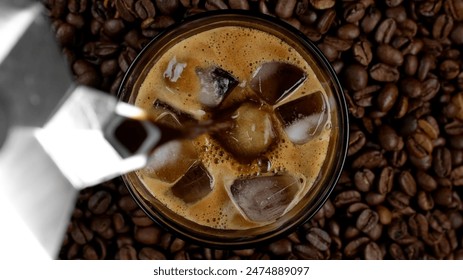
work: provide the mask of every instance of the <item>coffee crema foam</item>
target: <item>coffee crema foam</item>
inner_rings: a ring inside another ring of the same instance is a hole
[[[225,26],[202,32],[182,40],[164,53],[149,71],[139,89],[135,104],[155,114],[160,114],[154,109],[153,102],[159,100],[182,112],[188,113],[198,120],[208,119],[212,116],[197,99],[201,86],[195,69],[217,66],[229,71],[240,83],[220,106],[239,103],[257,96],[245,87],[259,66],[266,62],[275,61],[290,63],[304,70],[307,76],[306,80],[289,96],[277,104],[269,107],[274,108],[303,96],[319,91],[327,98],[325,90],[306,59],[310,61],[309,54],[304,54],[305,58],[292,47],[277,37],[259,30],[236,26]],[[331,119],[318,137],[300,145],[293,144],[288,138],[279,122],[274,125],[279,139],[273,146],[257,159],[245,164],[241,163],[214,138],[210,135],[203,135],[191,141],[199,159],[209,172],[213,180],[212,191],[201,200],[193,203],[187,203],[173,194],[171,188],[174,184],[147,176],[141,170],[136,174],[153,196],[177,214],[201,225],[219,229],[244,229],[262,226],[275,221],[257,222],[247,219],[230,199],[230,187],[235,179],[258,175],[263,176],[276,173],[287,173],[296,176],[301,184],[295,198],[285,211],[291,210],[309,190],[318,176],[326,156],[331,132]],[[263,158],[271,163],[271,169],[264,174],[258,161]]]

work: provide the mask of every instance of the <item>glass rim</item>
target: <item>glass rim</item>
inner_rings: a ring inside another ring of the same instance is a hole
[[[225,239],[214,236],[201,237],[185,232],[188,228],[166,217],[160,213],[153,213],[154,209],[137,193],[127,175],[123,175],[122,178],[130,194],[141,209],[156,223],[167,231],[184,239],[203,246],[224,249],[238,249],[254,247],[264,243],[269,242],[292,232],[298,227],[308,221],[323,207],[337,183],[341,175],[347,154],[349,135],[348,109],[341,84],[333,68],[325,56],[307,36],[291,25],[277,18],[268,15],[242,10],[222,10],[218,11],[208,11],[190,16],[160,32],[140,51],[124,75],[117,93],[118,99],[124,99],[125,87],[139,63],[158,40],[170,35],[180,28],[196,22],[216,20],[222,22],[228,18],[233,21],[245,22],[247,19],[287,30],[299,45],[314,57],[316,62],[320,62],[323,67],[322,72],[327,72],[328,78],[332,83],[332,94],[336,99],[338,121],[340,125],[339,133],[336,145],[338,158],[331,167],[331,177],[315,196],[313,200],[305,205],[301,211],[283,223],[278,228],[265,233],[256,235],[249,238],[245,236],[243,238]],[[228,230],[220,229],[220,231],[239,231],[244,233],[248,230]]]

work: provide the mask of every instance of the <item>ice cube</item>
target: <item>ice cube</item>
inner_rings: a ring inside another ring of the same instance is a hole
[[[174,182],[181,178],[198,160],[198,156],[193,144],[188,141],[171,141],[157,148],[151,156],[147,166],[143,169],[141,171],[143,175],[170,183]]]
[[[328,112],[326,100],[322,92],[318,91],[311,94],[301,97],[276,108],[276,111],[283,124],[284,130],[291,141],[296,144],[303,144],[307,142],[320,134],[326,126],[328,119]]]
[[[158,99],[153,103],[153,111],[156,116],[155,122],[163,124],[173,128],[180,128],[187,124],[196,123],[195,119],[189,114],[176,109],[167,103]]]
[[[197,68],[196,72],[200,80],[201,88],[199,94],[199,102],[203,105],[209,108],[213,108],[218,106],[225,98],[238,84],[237,78],[234,78],[232,74],[221,68],[217,67],[209,67],[207,68]]]
[[[212,190],[212,186],[213,180],[211,176],[207,170],[202,163],[198,163],[189,169],[184,175],[171,189],[173,194],[178,197],[182,199],[185,203],[192,203],[200,200],[210,193]]]
[[[251,221],[260,222],[270,222],[282,216],[289,205],[293,200],[301,185],[300,181],[296,178],[288,174],[278,174],[273,176],[259,177],[254,177],[235,180],[230,188],[231,198],[244,215]]]
[[[182,75],[183,71],[187,65],[187,63],[177,61],[177,58],[174,56],[169,62],[166,69],[164,73],[164,78],[170,81],[171,82],[177,82],[181,75]]]
[[[214,137],[219,140],[224,148],[235,156],[239,160],[246,160],[255,158],[258,155],[268,150],[270,146],[274,143],[277,136],[274,126],[274,122],[269,111],[272,108],[267,108],[251,102],[247,102],[242,104],[239,108],[232,112],[230,116],[233,122],[231,128],[219,133],[214,134]]]
[[[303,70],[296,66],[288,63],[280,62],[266,62],[257,68],[250,82],[250,87],[261,96],[261,98],[271,105],[274,105],[287,96],[294,90],[307,78],[307,74]]]

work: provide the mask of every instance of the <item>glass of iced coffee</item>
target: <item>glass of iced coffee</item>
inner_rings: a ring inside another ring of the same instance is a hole
[[[312,217],[323,205],[338,179],[345,159],[348,139],[347,111],[341,88],[334,72],[319,50],[300,33],[291,27],[273,18],[241,12],[214,12],[189,18],[179,25],[166,31],[152,41],[132,64],[121,86],[119,94],[121,99],[148,110],[158,123],[176,128],[206,121],[216,122],[225,121],[232,123],[223,130],[206,133],[193,139],[172,141],[156,149],[146,168],[126,175],[124,180],[135,199],[146,213],[162,226],[186,239],[208,246],[226,248],[239,248],[253,246],[288,233]]]

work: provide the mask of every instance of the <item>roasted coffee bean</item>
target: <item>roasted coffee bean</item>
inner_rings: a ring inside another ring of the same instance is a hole
[[[359,251],[363,249],[365,245],[369,242],[369,238],[367,237],[360,237],[360,238],[353,240],[347,244],[345,248],[344,249],[344,253],[346,256],[347,257],[352,257],[356,256]]]
[[[439,128],[434,118],[429,117],[425,120],[421,119],[417,121],[417,128],[427,135],[430,139],[434,140],[438,138],[439,136]]]
[[[72,223],[70,233],[72,238],[77,244],[82,245],[86,244],[88,242],[93,239],[93,233],[86,225],[81,222],[76,222],[76,221]]]
[[[422,133],[414,133],[407,139],[406,144],[407,148],[410,154],[413,156],[421,159],[431,154],[433,149],[433,145],[431,140],[429,137]]]
[[[386,194],[390,192],[391,192],[393,184],[394,177],[394,173],[392,168],[390,167],[386,167],[382,169],[378,182],[378,193],[382,194]]]
[[[377,105],[379,109],[383,112],[388,112],[394,105],[397,99],[398,95],[398,90],[397,86],[393,83],[386,83],[383,88],[379,93],[376,100]]]
[[[45,6],[47,9],[49,17],[54,18],[58,18],[62,16],[66,11],[66,0],[47,0],[43,1]]]
[[[118,73],[119,69],[118,62],[116,59],[109,59],[104,61],[103,61],[100,66],[100,71],[103,77],[110,77],[114,76]]]
[[[361,231],[354,226],[348,226],[345,231],[344,234],[344,239],[349,240],[351,240],[357,238],[361,235]]]
[[[282,18],[286,19],[291,17],[295,8],[297,1],[295,0],[278,0],[275,7],[275,11],[276,15]]]
[[[174,238],[170,245],[169,249],[171,253],[179,252],[181,250],[185,248],[186,244],[186,242],[182,239],[178,238]],[[251,252],[250,254],[252,254]]]
[[[463,23],[460,22],[460,23],[455,24],[453,30],[451,31],[450,38],[454,43],[459,45],[463,44]]]
[[[153,248],[149,247],[143,247],[138,253],[138,259],[141,260],[165,260],[166,258],[166,256],[161,252]]]
[[[158,228],[154,226],[142,227],[136,226],[134,232],[134,236],[135,240],[143,244],[148,245],[152,245],[157,244],[160,240],[161,236],[161,232]]]
[[[445,177],[449,176],[452,169],[452,165],[450,152],[448,149],[444,148],[437,148],[435,152],[433,158],[433,164],[434,170],[437,176],[441,177]]]
[[[385,195],[374,192],[370,192],[366,194],[365,199],[365,201],[369,204],[367,205],[373,206],[378,205],[384,202],[386,198],[386,196]]]
[[[364,209],[360,214],[357,219],[356,223],[356,227],[360,230],[365,233],[369,232],[375,227],[379,220],[379,218],[378,214],[370,209]]]
[[[410,202],[410,197],[402,192],[398,191],[393,191],[387,196],[387,200],[391,206],[398,210],[400,210],[404,209],[409,206]]]
[[[373,31],[381,20],[381,11],[374,6],[370,6],[366,11],[365,15],[361,22],[361,25],[362,29],[365,33],[369,33]]]
[[[85,244],[82,250],[83,252],[83,259],[88,260],[101,260],[106,258],[107,253],[106,246],[107,246],[105,242],[101,239],[97,237],[97,238],[93,239],[91,243]]]
[[[140,209],[134,210],[136,211],[131,212],[131,218],[133,223],[138,226],[142,227],[149,226],[153,224],[153,221]]]
[[[322,34],[324,34],[328,32],[328,31],[331,27],[335,19],[336,15],[336,11],[333,9],[329,9],[325,11],[318,20],[317,25],[317,30]]]
[[[374,93],[376,93],[380,88],[380,86],[379,86],[374,85],[363,88],[362,90],[357,91],[353,94],[353,98],[357,105],[360,106],[365,107],[369,107],[373,105],[373,101],[372,103]]]
[[[358,26],[354,24],[350,23],[346,23],[346,24],[340,26],[337,31],[337,35],[340,39],[347,40],[353,40],[359,37],[360,34],[360,30]]]
[[[403,64],[404,58],[401,52],[398,50],[386,44],[381,44],[377,47],[376,52],[377,58],[382,62],[392,66],[399,66]]]
[[[434,23],[432,31],[432,34],[435,39],[442,40],[447,38],[452,30],[453,26],[453,18],[450,16],[445,14],[441,14],[443,15],[438,16]]]
[[[129,231],[130,229],[130,228],[126,220],[127,220],[125,216],[123,214],[119,213],[115,213],[112,217],[112,221],[114,226],[114,230],[118,233],[125,233]]]
[[[417,237],[427,236],[429,231],[429,226],[427,218],[422,214],[420,212],[409,217],[408,223],[410,231],[411,234]]]
[[[427,192],[423,191],[419,191],[417,195],[417,199],[418,205],[422,210],[426,211],[430,210],[434,208],[434,201],[431,195]]]
[[[402,79],[400,83],[400,91],[404,93],[407,96],[411,98],[417,98],[421,96],[422,94],[422,85],[420,81],[411,77],[407,77],[403,79]]]
[[[122,19],[109,19],[104,22],[102,29],[105,35],[109,36],[111,38],[117,39],[122,35],[125,30],[125,25]]]
[[[121,17],[128,22],[132,22],[136,20],[137,16],[137,15],[134,9],[134,5],[136,1],[137,0],[115,0],[115,6]]]
[[[388,236],[393,240],[397,242],[401,242],[400,241],[408,236],[407,225],[404,220],[397,218],[398,219],[393,219],[393,220],[387,229]]]
[[[76,37],[76,27],[68,23],[64,22],[60,23],[56,29],[56,37],[61,46],[65,47],[66,46],[70,46],[74,44]]]
[[[136,51],[131,48],[127,48],[126,50],[121,52],[118,58],[118,63],[121,70],[121,71],[126,72],[128,69],[130,65],[135,58],[137,54]]]
[[[389,161],[389,164],[394,167],[396,168],[400,168],[404,166],[408,159],[407,154],[404,150],[399,150],[401,151],[395,151],[393,152]]]
[[[323,210],[326,218],[332,218],[335,214],[336,209],[335,208],[333,204],[330,199],[328,199],[323,206],[322,210]]]
[[[121,247],[116,254],[116,259],[121,260],[136,260],[137,258],[137,253],[135,248],[129,245],[124,245],[126,246]]]
[[[214,10],[227,9],[228,7],[224,0],[206,0],[205,7],[208,10]]]
[[[326,36],[323,41],[323,43],[329,45],[338,51],[342,52],[346,51],[350,49],[352,45],[352,42],[349,40],[340,39],[340,38],[333,36]]]
[[[370,191],[372,185],[375,177],[374,173],[370,170],[366,169],[365,170],[356,172],[354,178],[354,182],[357,189],[362,192],[366,192]]]
[[[153,18],[156,14],[156,10],[152,1],[150,0],[137,0],[137,2],[135,2],[135,12],[140,19],[144,20],[148,18]]]
[[[438,232],[441,233],[445,232],[451,229],[451,224],[448,218],[444,213],[437,209],[432,212],[432,214],[427,217],[429,221],[429,226]]]
[[[415,196],[417,191],[417,187],[415,179],[409,171],[402,171],[399,176],[398,181],[400,189],[407,195],[410,196]]]
[[[460,72],[460,68],[457,62],[449,59],[445,60],[439,65],[440,74],[444,79],[449,80],[456,78],[459,74]]]
[[[415,177],[416,179],[417,177],[417,182],[420,187],[421,188],[425,191],[430,192],[436,189],[437,187],[437,183],[435,179],[433,177],[426,173],[421,171],[418,171]]]
[[[354,91],[357,91],[362,89],[365,88],[368,82],[368,74],[364,66],[362,66],[357,64],[353,64],[344,69],[344,78],[346,86],[350,89]]]
[[[389,254],[391,255],[392,259],[399,260],[406,260],[405,255],[403,251],[400,246],[396,243],[392,243],[389,248]]]
[[[353,161],[352,166],[355,169],[360,169],[364,168],[368,169],[372,169],[384,166],[386,164],[386,160],[384,158],[383,154],[379,151],[378,151],[372,150],[374,151],[369,151],[365,152],[360,155]]]
[[[369,72],[372,79],[373,79],[380,82],[396,82],[399,78],[400,75],[398,69],[387,65],[382,63],[378,63],[378,64],[373,65]]]
[[[361,19],[362,19],[365,13],[365,8],[363,4],[361,3],[351,3],[353,4],[348,4],[344,9],[344,14],[343,14],[345,21],[349,23],[353,23],[357,22]]]
[[[80,59],[75,61],[72,67],[72,68],[74,72],[77,77],[76,82],[83,85],[92,86],[97,86],[100,82],[100,78],[98,73],[93,65],[87,61]]]
[[[335,4],[336,1],[334,0],[309,0],[310,4],[316,9],[321,10],[332,8]]]
[[[88,208],[92,213],[97,214],[103,214],[107,210],[111,203],[112,202],[112,198],[110,193],[102,190],[103,191],[99,191],[92,195],[88,201]]]
[[[444,128],[447,134],[454,136],[463,134],[463,124],[462,122],[458,120],[454,120],[454,121],[447,123]]]
[[[307,234],[306,233],[306,238],[311,245],[315,248],[320,251],[327,251],[329,248],[331,243],[331,239],[328,233],[321,229],[317,228],[313,227],[315,228],[310,228]]]
[[[121,197],[120,198],[117,203],[120,208],[126,212],[130,212],[138,208],[138,206],[134,200],[130,195],[125,195]]]
[[[349,140],[349,148],[346,154],[350,156],[356,153],[362,149],[366,142],[365,134],[361,131],[360,130],[358,131],[351,132]]]
[[[433,66],[435,58],[434,56],[430,54],[426,54],[420,61],[420,63],[418,67],[418,79],[421,81],[425,80],[429,72],[434,66]]]
[[[433,251],[437,258],[442,259],[447,256],[451,252],[451,248],[447,238],[443,237],[444,238],[440,238],[438,242],[433,246]]]
[[[441,1],[425,1],[427,2],[420,3],[418,7],[418,13],[426,17],[430,17],[435,16],[441,7]]]
[[[444,6],[446,13],[452,16],[452,18],[458,21],[463,21],[463,3],[460,2],[462,1],[454,0],[444,1]]]
[[[81,14],[77,14],[69,13],[66,17],[66,22],[70,24],[76,28],[77,29],[82,29],[85,25],[85,19]]]
[[[90,225],[90,229],[98,233],[102,233],[109,229],[111,227],[112,223],[111,218],[108,216],[97,216],[93,218],[92,219]]]
[[[392,127],[388,125],[383,125],[379,128],[378,135],[378,139],[381,146],[381,147],[387,151],[390,151],[397,150],[398,147],[401,139]]]
[[[380,205],[379,204],[376,208],[378,215],[379,222],[384,225],[387,225],[391,223],[392,219],[392,213],[387,207]]]
[[[339,52],[331,45],[323,43],[322,43],[318,45],[318,48],[322,51],[325,56],[330,62],[334,61],[338,58]]]
[[[269,249],[271,253],[277,256],[281,256],[288,255],[292,252],[292,242],[288,239],[284,238],[277,241],[273,242],[269,245]]]
[[[370,207],[366,204],[361,202],[357,202],[352,204],[346,209],[347,215],[348,217],[352,217],[356,215],[360,212],[364,210],[369,208]]]
[[[156,7],[159,12],[166,15],[171,15],[173,14],[179,9],[180,5],[179,0],[155,0]],[[232,3],[236,5],[235,3],[238,2],[247,2],[245,1],[231,1],[233,0],[229,1],[230,6],[232,6]]]
[[[333,202],[335,206],[339,208],[340,207],[346,206],[356,202],[359,202],[361,199],[361,194],[357,191],[352,191],[354,190],[350,191],[345,191],[340,193],[335,197]]]
[[[373,56],[371,48],[371,44],[366,40],[361,40],[359,41],[353,45],[352,49],[354,57],[355,60],[362,65],[367,66],[368,66],[371,61]]]
[[[379,260],[383,259],[382,253],[380,248],[378,244],[374,242],[371,242],[367,244],[364,249],[364,258],[367,260]]]
[[[413,55],[409,54],[404,57],[404,72],[409,76],[413,76],[416,74],[418,67],[418,59],[416,55]]]
[[[394,19],[390,18],[382,21],[377,28],[375,35],[375,38],[376,42],[380,43],[384,43],[386,44],[390,43],[392,38],[396,31],[397,27],[397,25]]]
[[[407,14],[406,10],[404,6],[399,6],[397,7],[393,7],[386,9],[386,10],[385,14],[387,18],[391,18],[393,19],[398,23],[400,23],[406,20],[407,18]]]
[[[441,187],[436,190],[437,191],[433,194],[433,198],[436,204],[441,206],[445,206],[447,207],[451,205],[453,201],[453,193],[451,188],[447,187]]]
[[[307,259],[320,260],[324,259],[323,255],[320,251],[313,247],[308,245],[299,244],[294,246],[293,250],[294,254],[300,258],[301,259]]]
[[[394,117],[397,119],[399,119],[405,116],[409,109],[409,100],[407,96],[401,95],[395,105],[395,112]]]

